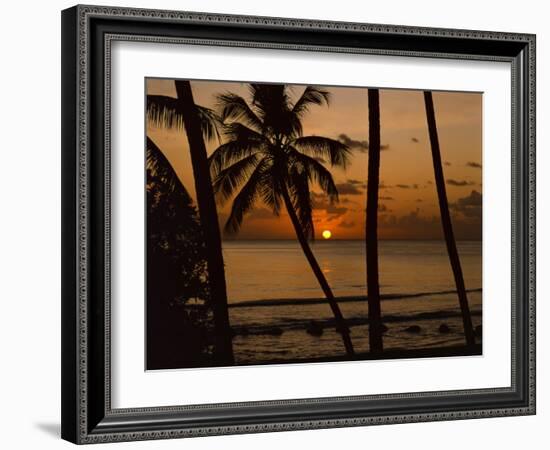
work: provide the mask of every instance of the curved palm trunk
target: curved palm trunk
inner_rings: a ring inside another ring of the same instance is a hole
[[[350,357],[355,354],[348,327],[337,303],[330,287],[311,249],[309,245],[306,237],[303,231],[289,195],[286,186],[283,185],[281,189],[286,208],[295,230],[298,240],[305,255],[329,303],[335,318],[337,326],[337,330],[341,333],[346,352]]]
[[[377,231],[380,154],[380,120],[379,89],[368,89],[369,129],[369,146],[366,221],[366,248],[367,282],[369,329],[369,347],[371,353],[379,353],[383,351],[383,347],[381,313],[379,279],[378,254],[378,238]]]
[[[465,287],[463,275],[455,240],[450,215],[446,191],[437,130],[432,94],[431,92],[425,91],[424,96],[428,127],[431,146],[435,178],[439,202],[441,219],[448,253],[454,277],[461,310],[466,341],[467,345],[475,345],[475,337]]]
[[[209,274],[215,332],[215,341],[214,358],[217,363],[230,365],[234,363],[231,332],[229,321],[224,267],[218,219],[208,164],[206,149],[202,135],[199,117],[196,110],[189,81],[176,80],[175,85],[177,93],[179,113],[182,115],[192,157],[192,164],[201,223],[205,230],[208,274]]]

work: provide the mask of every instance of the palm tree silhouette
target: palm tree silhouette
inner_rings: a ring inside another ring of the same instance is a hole
[[[446,191],[437,128],[432,93],[429,91],[424,91],[424,96],[428,128],[431,146],[435,178],[437,189],[442,224],[448,253],[456,285],[463,322],[466,344],[471,345],[475,345],[475,338],[462,270],[455,240],[449,209]]]
[[[378,89],[368,89],[369,129],[368,164],[367,199],[366,216],[366,251],[367,273],[368,307],[369,329],[369,347],[371,353],[379,353],[383,351],[383,347],[381,313],[379,279],[378,254],[378,237],[377,233],[378,215],[379,175],[380,163],[380,106]]]
[[[206,245],[208,276],[210,283],[215,332],[214,358],[219,364],[232,365],[234,361],[231,331],[229,321],[226,286],[220,232],[218,224],[216,207],[203,135],[207,138],[213,138],[216,134],[216,116],[213,111],[196,105],[193,98],[190,82],[182,80],[175,80],[177,98],[162,96],[147,96],[147,107],[148,119],[155,123],[171,128],[185,129],[190,149],[196,191],[201,221],[206,239]]]
[[[337,329],[341,334],[347,354],[352,356],[354,352],[348,328],[330,287],[307,241],[315,239],[312,215],[313,206],[310,186],[316,183],[332,202],[338,202],[338,192],[331,174],[323,164],[327,161],[333,166],[345,167],[348,162],[350,151],[348,147],[339,141],[319,136],[303,136],[302,119],[312,105],[329,105],[329,92],[308,85],[297,101],[291,102],[288,89],[285,85],[249,84],[249,102],[240,96],[229,92],[218,96],[221,118],[225,122],[224,133],[227,140],[210,157],[210,165],[214,181],[214,190],[222,203],[228,200],[238,191],[233,200],[231,212],[225,226],[226,233],[235,233],[239,230],[245,214],[252,209],[256,201],[260,199],[278,216],[283,205],[289,215],[297,237],[305,256],[327,299],[334,315]]]

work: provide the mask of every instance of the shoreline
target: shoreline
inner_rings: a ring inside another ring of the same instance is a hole
[[[436,348],[404,349],[392,349],[383,351],[381,354],[372,354],[368,352],[357,353],[352,359],[348,355],[343,355],[309,358],[286,358],[273,359],[265,361],[236,363],[230,366],[224,365],[212,364],[194,365],[182,367],[159,367],[147,370],[190,369],[232,367],[245,367],[274,365],[324,363],[337,362],[351,362],[375,360],[390,360],[413,359],[437,358],[446,357],[483,356],[481,343],[472,346],[460,345],[441,347]]]
[[[307,332],[309,328],[314,327],[323,331],[328,331],[334,329],[337,325],[335,318],[311,319],[307,318],[302,320],[298,319],[284,323],[260,325],[255,324],[247,325],[236,324],[231,327],[233,336],[273,335],[280,335],[287,331],[303,330]],[[387,327],[385,331],[400,325],[409,323],[416,324],[420,321],[441,321],[440,325],[448,325],[448,321],[462,317],[460,310],[444,310],[442,311],[429,311],[413,314],[390,314],[383,317],[382,323]],[[368,315],[363,316],[349,317],[344,320],[350,330],[355,327],[368,325],[369,322]],[[471,309],[471,317],[480,317],[483,312],[479,309]],[[422,330],[412,331],[402,327],[401,332],[416,334]]]
[[[234,303],[228,303],[228,308],[238,308],[261,307],[293,305],[306,305],[323,304],[327,302],[326,297],[314,297],[310,298],[285,298],[263,299],[238,301]],[[443,290],[445,291],[423,292],[418,292],[406,294],[382,294],[380,297],[381,301],[394,300],[442,295],[458,294],[456,290]],[[339,296],[334,299],[339,303],[344,303],[368,301],[368,295],[352,295],[350,296]],[[482,292],[482,288],[466,289],[466,293]]]
[[[346,355],[327,357],[321,357],[301,359],[300,358],[271,360],[265,363],[236,364],[240,366],[272,364],[309,363],[346,362],[376,360],[382,360],[431,358],[446,357],[469,356],[482,356],[482,344],[480,343],[473,346],[460,345],[434,348],[407,349],[392,349],[383,351],[381,354],[373,354],[366,352],[356,354],[354,358],[351,358]]]

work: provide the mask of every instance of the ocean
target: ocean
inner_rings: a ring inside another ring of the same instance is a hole
[[[236,333],[233,341],[236,364],[250,364],[284,360],[339,357],[345,353],[341,336],[335,332],[332,313],[297,241],[268,240],[248,241],[223,241],[223,248],[228,294],[230,322]],[[461,345],[464,341],[462,322],[453,276],[444,241],[399,241],[379,241],[379,264],[383,322],[388,329],[384,336],[384,350],[434,348]],[[328,240],[313,242],[312,249],[351,329],[351,336],[356,352],[368,352],[368,316],[366,279],[365,247],[363,241]],[[482,266],[481,241],[462,241],[457,243],[474,326],[481,325],[482,287]],[[324,328],[322,336],[312,336],[305,331],[312,320]],[[420,333],[411,333],[405,330],[412,325],[419,325]],[[439,327],[443,324],[447,325],[451,332],[440,334]]]

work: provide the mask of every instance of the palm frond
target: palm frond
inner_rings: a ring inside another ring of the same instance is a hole
[[[198,105],[196,105],[197,110],[201,126],[202,133],[204,138],[209,141],[216,139],[221,142],[220,130],[223,128],[223,123],[215,111],[209,108]]]
[[[351,155],[351,151],[348,146],[339,141],[325,137],[319,136],[303,136],[294,140],[293,145],[295,148],[309,156],[325,159],[329,160],[332,166],[338,166],[344,168],[346,168],[349,163]]]
[[[262,134],[254,130],[239,122],[230,122],[232,123],[225,124],[223,130],[224,138],[225,136],[228,140],[237,141],[254,141],[258,143],[267,143],[270,141]]]
[[[209,163],[212,177],[216,177],[218,173],[241,159],[261,150],[265,145],[269,143],[264,136],[238,122],[228,124],[224,125],[224,134],[228,141],[217,148],[209,158]]]
[[[217,98],[218,106],[221,110],[220,117],[224,123],[228,120],[237,121],[242,121],[257,132],[261,132],[263,125],[261,120],[252,110],[244,98],[236,94],[231,93],[220,94]]]
[[[147,136],[146,141],[146,168],[148,172],[148,177],[159,179],[172,193],[177,192],[183,196],[186,203],[190,203],[191,199],[190,195],[181,182],[170,163],[159,148],[152,139]]]
[[[217,177],[220,172],[230,166],[236,163],[242,159],[252,155],[260,151],[262,147],[258,142],[250,140],[232,140],[221,145],[208,157],[209,165],[212,178]]]
[[[249,91],[252,99],[252,103],[255,108],[264,115],[259,115],[263,120],[267,114],[276,110],[288,109],[289,103],[289,99],[286,85],[282,84],[249,83]]]
[[[299,99],[295,103],[292,109],[293,113],[297,116],[301,118],[308,110],[310,105],[316,105],[321,106],[324,102],[328,107],[330,103],[330,94],[328,91],[320,89],[314,86],[307,86]]]
[[[260,194],[262,200],[272,211],[275,216],[279,216],[281,208],[281,201],[280,182],[282,182],[275,177],[274,178],[273,169],[270,165],[270,161],[266,157],[266,167],[270,168],[266,169],[262,178],[262,184]]]
[[[242,223],[244,216],[253,206],[259,194],[265,167],[264,159],[256,167],[246,183],[234,199],[233,202],[230,215],[224,227],[224,231],[229,234],[234,234],[238,232]]]
[[[251,155],[242,159],[220,171],[213,181],[213,186],[214,192],[220,200],[221,204],[231,197],[237,188],[247,180],[258,163],[259,159],[257,153]]]
[[[287,126],[289,131],[285,131],[290,141],[291,140],[297,137],[302,136],[303,132],[303,127],[302,122],[300,116],[296,114],[289,110],[287,119],[288,124]]]
[[[183,118],[178,111],[177,103],[177,99],[172,97],[160,95],[147,95],[146,107],[147,119],[151,125],[158,127],[184,129]]]
[[[295,211],[296,211],[301,227],[307,239],[314,240],[313,207],[310,189],[310,184],[308,174],[308,170],[306,167],[305,173],[296,171],[291,172],[289,179],[289,188]]]
[[[328,195],[329,199],[332,203],[338,202],[339,198],[338,191],[332,175],[329,170],[314,158],[292,149],[290,155],[296,166],[293,170],[297,175],[301,174],[309,179],[308,180],[315,183]]]
[[[159,95],[148,95],[146,107],[147,119],[153,126],[181,130],[185,130],[182,111],[177,99],[172,97]],[[210,140],[216,138],[220,141],[220,129],[223,125],[221,120],[213,110],[199,105],[195,105],[199,119],[203,136],[205,139]]]
[[[301,134],[301,124],[298,117],[292,113],[291,102],[288,93],[288,86],[283,84],[265,84],[253,83],[248,86],[252,100],[252,105],[262,122],[262,131],[266,134],[273,136],[295,136]]]

